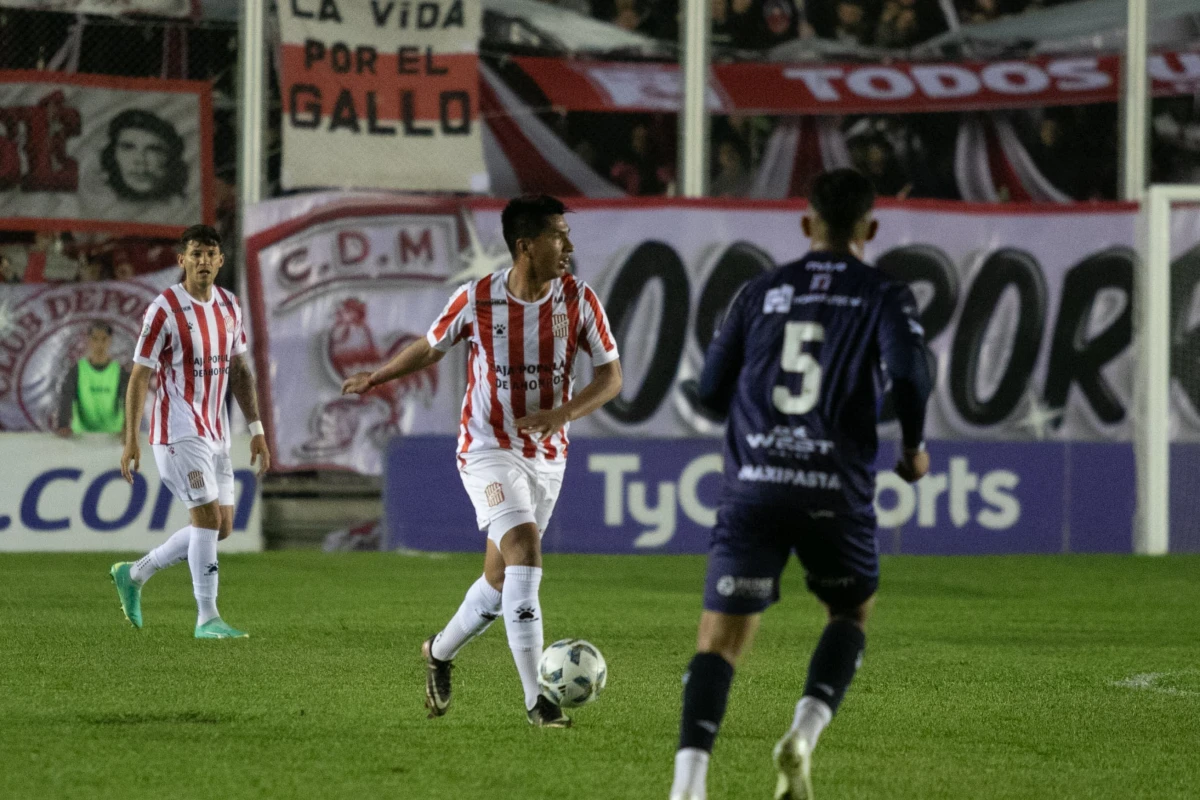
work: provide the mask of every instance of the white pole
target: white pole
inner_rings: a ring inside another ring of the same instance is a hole
[[[1146,194],[1148,149],[1147,132],[1148,115],[1147,48],[1147,18],[1148,0],[1127,0],[1127,29],[1125,53],[1122,68],[1122,90],[1121,113],[1122,137],[1122,165],[1121,194],[1126,201],[1138,201]]]
[[[683,101],[679,119],[679,177],[680,195],[687,197],[704,197],[707,191],[709,144],[707,110],[705,105],[709,70],[709,42],[711,23],[711,0],[686,0],[682,58],[682,68],[684,79]]]
[[[1135,453],[1137,473],[1137,517],[1134,538],[1134,551],[1139,554],[1160,555],[1168,552],[1170,515],[1170,321],[1170,197],[1162,186],[1151,186],[1139,214],[1139,279],[1135,291],[1138,359],[1136,396]]]
[[[262,200],[264,181],[263,140],[266,78],[265,73],[265,0],[247,0],[243,5],[239,45],[240,65],[240,80],[238,88],[239,128],[239,140],[238,173],[240,210],[243,217],[248,207]]]

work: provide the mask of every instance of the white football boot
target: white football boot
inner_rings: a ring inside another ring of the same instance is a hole
[[[774,748],[773,757],[778,773],[777,784],[774,795],[775,800],[812,800],[813,796],[811,773],[812,748],[806,739],[793,732],[789,732]]]

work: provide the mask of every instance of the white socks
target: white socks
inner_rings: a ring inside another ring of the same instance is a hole
[[[671,800],[704,800],[706,796],[706,775],[711,753],[698,748],[685,748],[676,751],[674,779],[670,793]]]
[[[159,570],[172,566],[187,558],[192,529],[192,526],[186,526],[176,532],[165,542],[134,563],[130,572],[131,578],[139,584],[143,584]]]
[[[814,747],[821,733],[831,720],[833,715],[832,709],[825,702],[810,696],[804,696],[797,704],[791,730],[797,733],[808,742],[810,751]]]
[[[434,639],[431,649],[434,658],[445,661],[453,659],[466,644],[483,633],[502,612],[502,595],[481,576],[469,589],[460,607],[452,619]]]
[[[537,677],[537,666],[543,650],[543,626],[538,591],[542,575],[541,567],[509,566],[505,568],[505,581],[502,594],[502,606],[508,640],[523,686],[526,709],[532,709],[540,693]]]
[[[192,526],[187,555],[193,582],[193,589],[198,608],[197,626],[201,625],[219,616],[216,605],[216,600],[218,587],[217,530],[200,528]]]

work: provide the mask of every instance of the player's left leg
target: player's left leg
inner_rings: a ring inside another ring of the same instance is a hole
[[[216,603],[219,575],[217,542],[228,537],[232,532],[234,508],[234,476],[228,451],[210,449],[211,479],[216,487],[216,499],[209,504],[192,508],[193,532],[188,558],[193,577],[193,586],[198,606],[198,618],[194,634],[196,638],[207,639],[248,638],[249,634],[228,625],[218,613]]]
[[[724,714],[736,667],[742,655],[749,649],[759,625],[761,614],[729,614],[706,610],[702,614],[697,637],[697,650],[684,677],[684,690],[678,750],[676,754],[674,778],[670,794],[671,800],[705,800],[707,767]]]
[[[540,533],[536,523],[531,521],[517,524],[500,535],[499,547],[505,566],[502,607],[508,641],[521,681],[528,720],[537,727],[569,727],[571,721],[559,708],[541,695],[537,671],[544,644],[542,613],[539,595],[542,572]]]
[[[778,581],[790,550],[788,543],[779,537],[775,517],[763,510],[726,504],[719,509],[709,555],[703,611],[697,638],[697,650],[684,677],[684,697],[671,800],[705,800],[708,762],[724,715],[737,662],[753,641],[763,611],[778,599]]]

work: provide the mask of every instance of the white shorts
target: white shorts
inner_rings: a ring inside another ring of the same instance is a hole
[[[468,453],[462,457],[460,477],[474,507],[479,530],[488,530],[488,538],[498,545],[505,533],[520,524],[535,523],[540,535],[544,534],[561,489],[565,462],[548,462],[538,459],[529,459],[508,450],[490,450],[479,453]]]
[[[157,444],[152,446],[160,477],[176,497],[189,508],[201,506],[218,499],[220,506],[232,506],[234,502],[234,476],[229,452],[223,444],[198,437],[187,437],[167,445]]]

